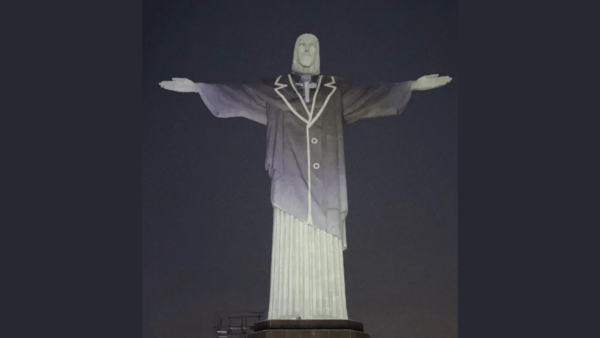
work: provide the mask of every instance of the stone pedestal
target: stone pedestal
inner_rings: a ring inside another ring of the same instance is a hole
[[[268,321],[257,322],[254,326],[254,332],[248,335],[248,338],[370,338],[369,334],[364,333],[363,327],[362,323],[350,320],[266,320]]]

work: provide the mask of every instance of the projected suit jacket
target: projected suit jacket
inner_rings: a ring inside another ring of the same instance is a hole
[[[318,87],[310,90],[310,102],[304,103],[303,89],[297,89],[295,83],[300,82],[300,76],[291,74],[262,80],[248,84],[215,84],[197,83],[197,90],[213,115],[221,118],[244,117],[267,126],[267,151],[265,168],[272,179],[271,196],[272,204],[297,218],[335,235],[342,240],[344,249],[348,248],[346,242],[345,220],[348,209],[342,125],[363,119],[396,115],[404,110],[411,96],[411,81],[394,84],[367,85],[351,83],[339,77],[318,75],[311,77]]]

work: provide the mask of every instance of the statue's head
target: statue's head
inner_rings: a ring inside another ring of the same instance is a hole
[[[318,75],[320,71],[319,42],[316,36],[309,34],[302,34],[297,39],[295,46],[293,60],[292,71],[297,74]]]

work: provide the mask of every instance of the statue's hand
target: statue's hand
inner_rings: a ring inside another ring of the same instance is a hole
[[[439,74],[431,74],[433,75],[428,75],[421,77],[415,81],[413,81],[411,86],[411,90],[427,90],[437,88],[445,85],[453,79],[451,77],[447,76],[438,77]]]
[[[180,92],[196,92],[196,88],[195,83],[188,79],[182,78],[173,78],[173,81],[163,81],[158,84],[165,89]]]

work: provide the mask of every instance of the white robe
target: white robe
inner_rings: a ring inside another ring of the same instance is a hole
[[[342,241],[334,235],[304,222],[274,206],[274,224],[270,299],[268,319],[293,319],[299,317],[303,319],[348,319],[346,304],[343,262],[343,250]]]

